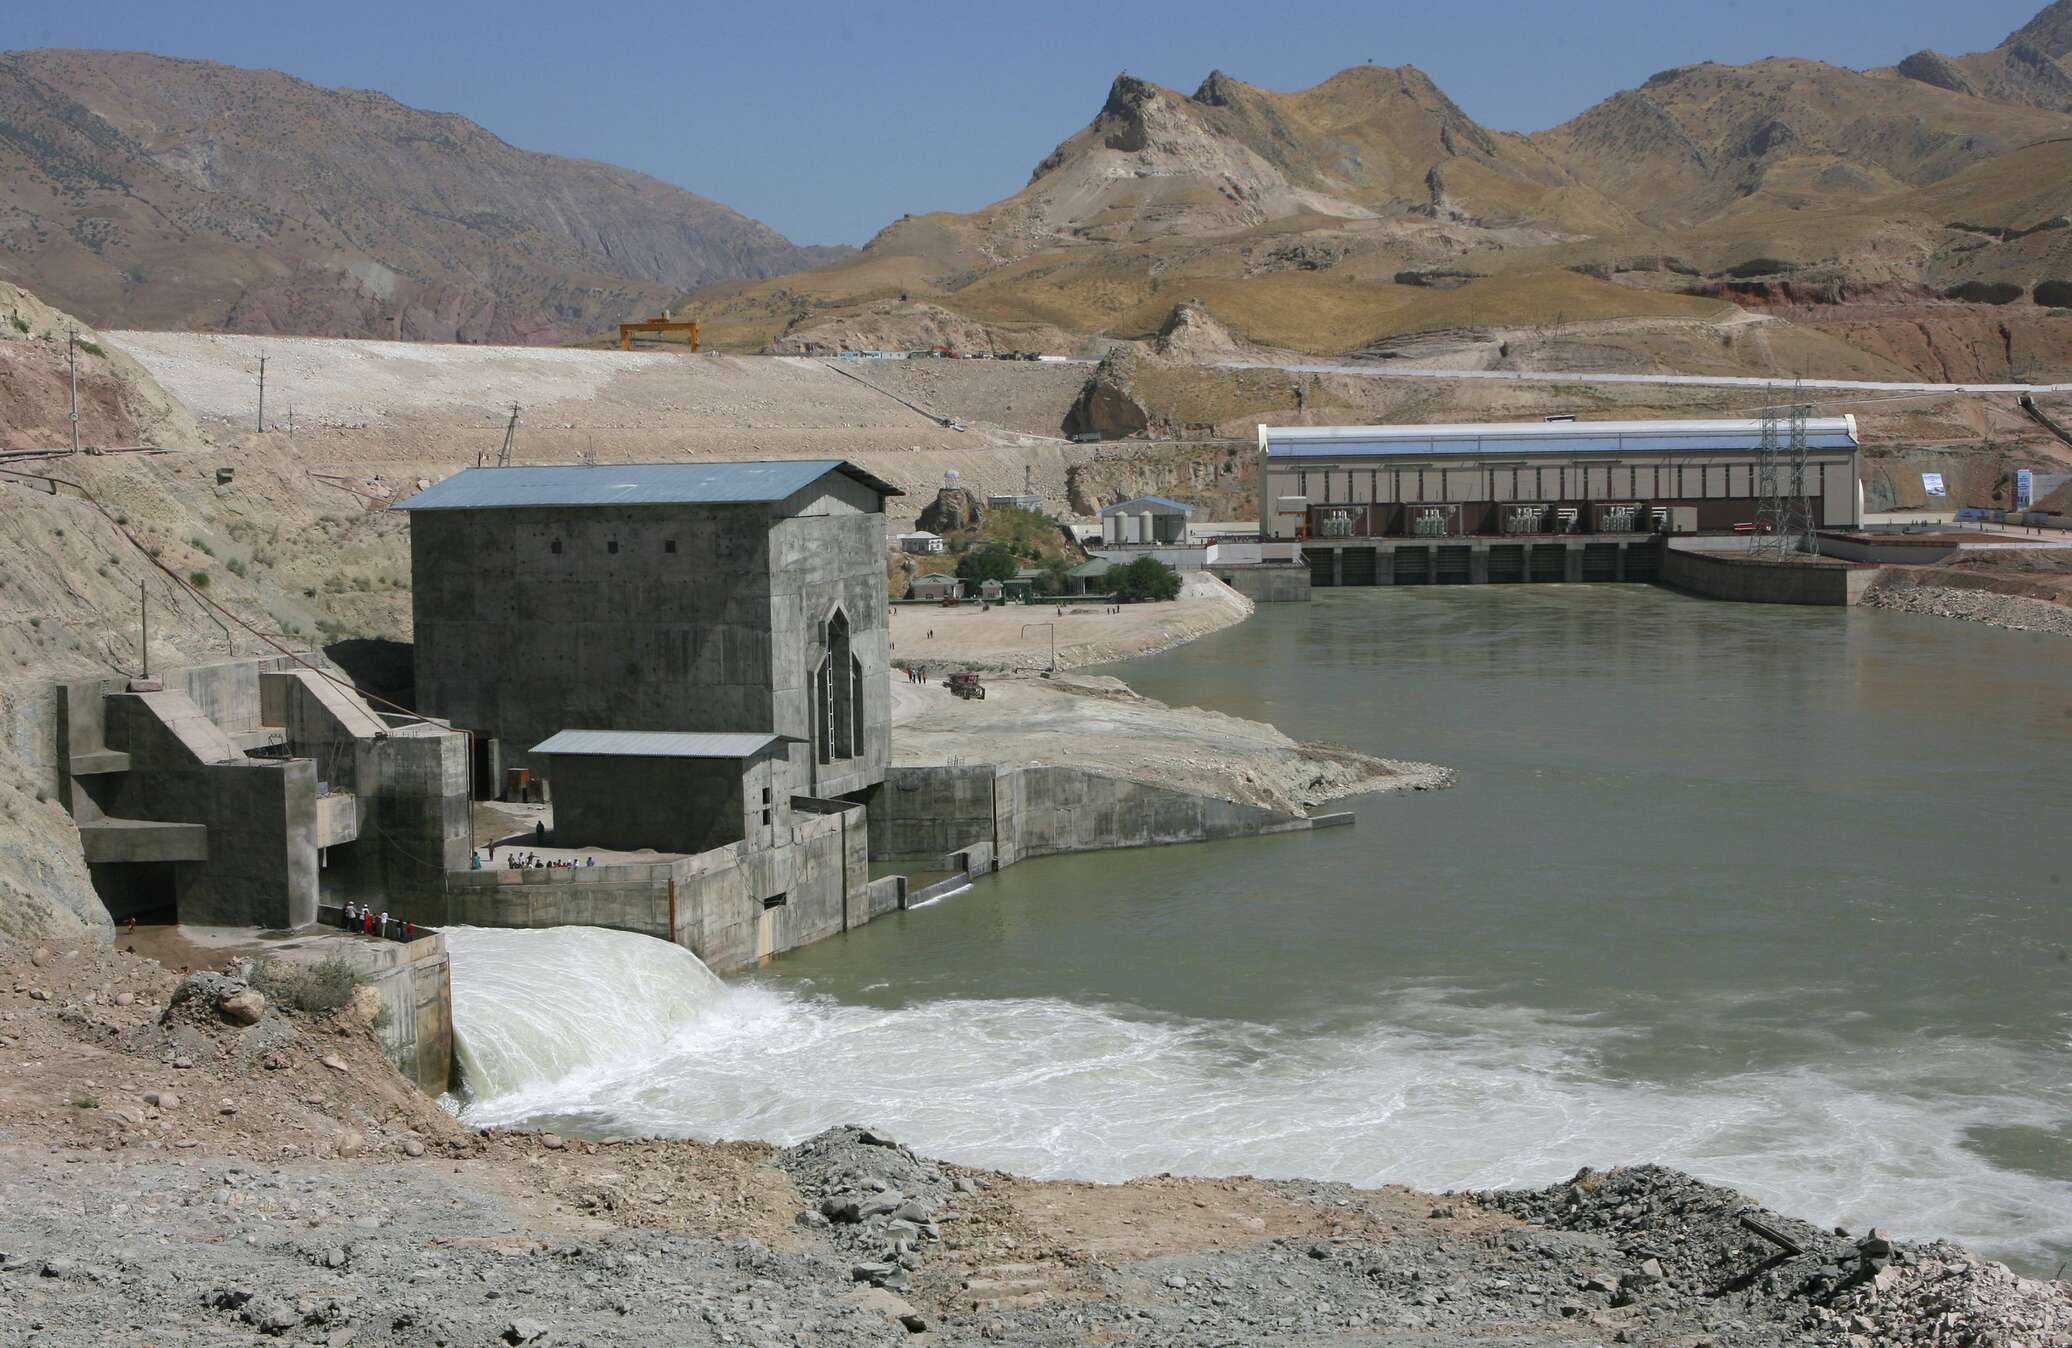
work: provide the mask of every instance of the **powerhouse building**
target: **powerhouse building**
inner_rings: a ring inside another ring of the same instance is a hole
[[[1266,538],[1307,540],[1488,538],[1729,531],[1757,520],[1764,423],[1756,420],[1554,422],[1322,427],[1261,427],[1261,532]],[[1859,445],[1853,416],[1808,420],[1804,490],[1816,528],[1853,528],[1860,524]],[[1788,443],[1789,424],[1771,423],[1772,431]]]
[[[411,518],[416,694],[419,709],[498,742],[503,763],[554,772],[554,759],[533,763],[537,748],[565,730],[777,735],[791,745],[779,792],[833,798],[882,783],[889,756],[889,641],[883,568],[884,500],[898,490],[840,459],[481,468],[462,471],[397,506]]]

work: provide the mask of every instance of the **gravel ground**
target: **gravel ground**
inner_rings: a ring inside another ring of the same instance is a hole
[[[1863,606],[1978,622],[2019,631],[2032,631],[2061,636],[2072,636],[2072,609],[2041,599],[1981,590],[1910,584],[1902,587],[1875,587],[1866,593],[1862,601]]]
[[[1848,1236],[1764,1212],[1737,1194],[1655,1167],[1588,1173],[1546,1190],[1442,1196],[1314,1183],[1158,1176],[1115,1186],[1030,1180],[933,1161],[866,1127],[837,1127],[794,1147],[465,1131],[407,1087],[351,1012],[315,1017],[265,1007],[250,1025],[212,1009],[247,989],[232,977],[175,978],[153,962],[99,945],[0,952],[0,1342],[51,1348],[102,1348],[107,1344],[498,1345],[1194,1344],[1583,1345],[1960,1345],[2047,1348],[2072,1342],[2072,1288],[2023,1278],[1947,1244],[1899,1245],[1875,1231]]]

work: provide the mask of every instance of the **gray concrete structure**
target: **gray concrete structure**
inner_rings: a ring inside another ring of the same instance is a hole
[[[465,869],[448,874],[445,893],[405,899],[390,910],[418,922],[520,927],[584,924],[640,932],[686,946],[716,973],[737,970],[770,955],[859,926],[893,906],[894,889],[868,879],[868,838],[863,808],[847,801],[794,800],[790,821],[775,845],[765,847],[746,840],[689,856],[571,869]]]
[[[453,1085],[455,1059],[451,999],[451,962],[442,933],[420,927],[409,941],[322,931],[303,940],[270,947],[265,958],[307,965],[335,959],[352,964],[375,994],[379,1008],[387,1013],[375,1022],[375,1035],[401,1071],[427,1094],[440,1095]],[[339,907],[320,908],[319,922],[334,926],[340,919]]]
[[[60,795],[78,823],[95,888],[113,916],[169,916],[184,923],[293,929],[314,921],[319,899],[380,901],[393,892],[443,889],[445,870],[466,865],[470,847],[468,757],[465,737],[435,724],[380,716],[316,657],[282,656],[171,671],[155,681],[83,680],[57,687]]]
[[[785,784],[803,773],[804,746],[769,734],[700,735],[659,732],[598,733],[565,731],[532,748],[531,757],[545,763],[554,788],[554,838],[557,845],[695,853],[746,841],[759,850],[776,846],[789,826],[793,800]]]
[[[527,765],[525,750],[564,728],[775,733],[812,744],[792,791],[831,797],[876,784],[889,757],[889,657],[883,570],[884,500],[896,490],[840,460],[469,469],[398,505],[411,516],[416,685],[419,709],[500,741],[507,764]]]
[[[897,766],[870,799],[868,817],[872,858],[936,862],[957,859],[950,867],[981,873],[1043,855],[1311,830],[1322,821],[1067,765],[1016,768],[975,766]]]
[[[1811,559],[1786,562],[1748,557],[1742,547],[1731,551],[1702,549],[1682,540],[1672,540],[1665,552],[1660,580],[1669,587],[1710,598],[1742,602],[1835,606],[1857,605],[1880,573],[1877,567]]]

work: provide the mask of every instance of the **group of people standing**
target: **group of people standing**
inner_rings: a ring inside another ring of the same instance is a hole
[[[595,867],[595,857],[585,857],[579,862],[572,859],[567,860],[543,859],[531,853],[520,854],[514,851],[506,857],[505,869],[519,870],[545,868],[554,869],[569,869]],[[471,869],[478,870],[483,869],[483,859],[480,853],[471,853]],[[490,858],[493,863],[495,849],[493,845],[490,850]]]
[[[407,941],[415,938],[416,930],[413,923],[406,919],[392,919],[386,911],[377,914],[370,906],[361,906],[349,901],[343,907],[341,924],[342,930],[369,935],[378,935],[384,938]]]
[[[907,666],[904,671],[909,683],[923,684],[927,683],[927,671],[925,667]]]

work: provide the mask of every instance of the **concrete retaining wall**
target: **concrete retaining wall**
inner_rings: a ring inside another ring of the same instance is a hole
[[[1218,565],[1212,563],[1207,569],[1219,579],[1255,603],[1274,602],[1308,602],[1312,596],[1312,577],[1307,564],[1257,565]]]
[[[1000,866],[1043,855],[1249,836],[1310,829],[1309,819],[1195,793],[1175,790],[1067,765],[1005,770],[996,776],[994,861]]]
[[[996,769],[991,764],[947,767],[891,767],[883,785],[868,797],[869,856],[878,860],[938,861],[974,842],[991,841],[995,831],[994,784]]]
[[[1874,568],[1812,562],[1777,563],[1694,551],[1673,544],[1665,552],[1660,580],[1668,586],[1705,597],[1742,602],[1843,606],[1858,604],[1878,573]]]
[[[951,871],[983,874],[1033,856],[1248,836],[1310,829],[1311,819],[1068,765],[1022,768],[978,766],[902,766],[891,769],[885,786],[871,798],[869,812],[873,859],[933,862]]]
[[[448,1089],[453,1074],[454,1051],[451,1003],[451,963],[442,933],[424,932],[412,941],[343,938],[300,945],[276,957],[307,964],[333,958],[346,960],[359,970],[374,989],[385,1012],[374,1033],[400,1069],[428,1094],[437,1095]],[[319,921],[333,927],[341,920],[339,907],[320,908]]]
[[[862,808],[849,805],[832,813],[795,813],[789,846],[771,849],[740,844],[654,863],[557,869],[455,871],[447,876],[447,893],[392,902],[389,910],[423,923],[531,928],[581,924],[638,932],[685,945],[716,973],[725,973],[869,921],[883,908],[868,879],[868,848]]]
[[[1822,535],[1819,540],[1819,551],[1824,557],[1857,563],[1929,565],[1945,560],[1957,553],[1958,545],[1951,543],[1930,543],[1910,542],[1902,537],[1872,541],[1828,535]]]

